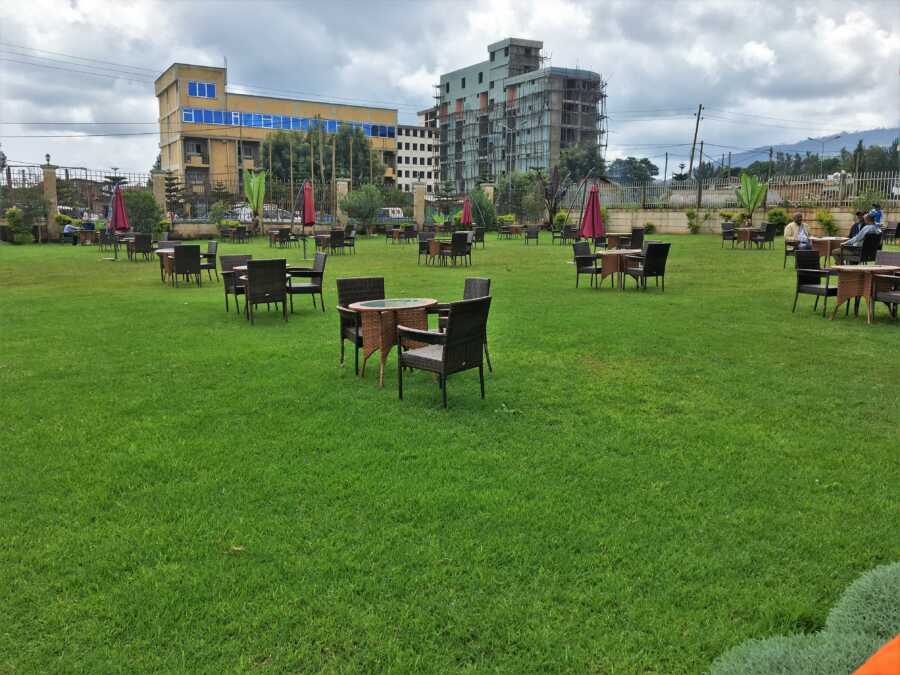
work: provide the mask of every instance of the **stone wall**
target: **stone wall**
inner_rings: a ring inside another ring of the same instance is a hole
[[[687,219],[684,210],[666,209],[608,209],[607,214],[606,231],[628,231],[632,227],[640,227],[649,222],[654,224],[658,233],[688,234]],[[847,234],[855,218],[853,209],[839,209],[833,208],[828,210],[834,215],[840,233]],[[822,229],[815,221],[816,208],[797,208],[787,210],[789,219],[797,212],[801,212],[811,234],[822,234]],[[710,210],[711,217],[703,227],[701,232],[716,233],[720,232],[721,219],[718,214],[718,210]],[[885,210],[882,222],[900,220],[900,210]],[[765,212],[759,211],[754,214],[753,223],[757,225],[766,222]],[[738,209],[721,209],[735,213]]]

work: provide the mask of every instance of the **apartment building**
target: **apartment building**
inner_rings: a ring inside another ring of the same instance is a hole
[[[368,140],[370,148],[379,155],[384,167],[384,181],[390,184],[394,183],[397,145],[397,109],[391,109],[233,93],[228,91],[226,68],[174,63],[155,80],[155,92],[158,100],[161,168],[179,173],[187,188],[208,186],[212,181],[233,179],[239,182],[242,169],[265,168],[264,158],[260,157],[261,142],[273,131],[286,129],[302,131],[320,128],[334,134],[343,124],[361,129]]]
[[[437,108],[436,123],[439,134],[439,168],[444,179],[452,181],[459,192],[469,192],[481,181],[494,179],[503,174],[537,168],[549,169],[558,162],[561,150],[582,143],[596,143],[605,148],[605,121],[606,83],[598,73],[582,69],[550,67],[541,55],[542,41],[508,38],[489,45],[487,60],[442,75],[435,94]]]
[[[415,183],[424,183],[427,195],[436,193],[439,182],[437,135],[437,129],[419,125],[397,125],[397,151],[396,182],[398,189],[407,192],[412,192]]]

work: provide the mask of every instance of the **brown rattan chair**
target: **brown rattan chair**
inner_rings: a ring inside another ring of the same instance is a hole
[[[135,261],[138,255],[143,255],[144,260],[149,260],[153,251],[152,249],[151,234],[136,233],[131,241],[127,242],[127,253],[129,260]]]
[[[485,237],[486,227],[473,227],[473,246],[477,246],[478,242],[482,244],[483,249],[485,245]]]
[[[766,223],[759,231],[751,232],[750,241],[757,244],[758,248],[762,248],[768,243],[770,248],[774,248],[774,243],[777,230],[777,224],[773,223]]]
[[[590,243],[586,241],[573,243],[574,262],[576,270],[576,288],[579,288],[579,282],[581,274],[588,274],[590,277],[590,285],[594,286],[597,276],[601,274],[602,270],[602,265],[598,265],[599,254],[591,253]]]
[[[362,345],[362,337],[361,322],[359,313],[349,309],[349,304],[371,300],[385,299],[384,282],[384,277],[360,277],[358,278],[349,278],[337,279],[338,311],[340,323],[340,365],[343,366],[345,353],[344,341],[349,340],[353,342],[355,349],[355,373],[359,375],[359,350]]]
[[[734,223],[730,222],[723,222],[721,225],[721,235],[722,239],[721,248],[724,248],[724,244],[727,240],[731,242],[731,247],[734,248],[737,236]]]
[[[345,234],[343,230],[330,230],[329,249],[332,254],[336,254],[338,252],[343,253],[345,249]]]
[[[626,256],[627,260],[638,262],[633,266],[626,266],[625,273],[635,279],[637,288],[647,290],[646,280],[651,277],[655,278],[658,287],[662,278],[662,291],[665,291],[665,268],[671,244],[660,242],[648,242],[644,254],[639,256]]]
[[[397,327],[398,355],[398,396],[403,400],[403,369],[407,368],[424,370],[437,374],[442,396],[443,407],[447,408],[447,380],[449,375],[475,368],[479,371],[481,397],[484,399],[483,348],[491,297],[487,297],[450,303],[446,332],[425,331],[401,326]],[[410,347],[410,343],[425,343],[425,346]]]
[[[453,266],[457,266],[457,260],[462,258],[463,264],[468,265],[471,259],[471,245],[468,240],[468,233],[464,231],[458,231],[453,233],[449,246],[441,246],[439,257],[439,261],[442,265],[446,265],[449,259]]]
[[[538,246],[540,242],[539,236],[540,232],[540,228],[537,226],[527,226],[525,232],[524,241],[525,245],[528,245],[530,240],[534,241]]]
[[[432,231],[424,231],[418,233],[418,251],[417,264],[421,264],[421,260],[422,256],[425,256],[426,266],[431,258],[430,251],[430,243],[435,237],[435,233]]]
[[[202,286],[200,249],[199,245],[181,245],[174,248],[174,255],[172,263],[172,285],[177,287],[179,277],[183,277],[185,281],[189,281],[190,277],[194,277],[197,286]]]
[[[255,306],[264,303],[268,305],[281,303],[283,319],[287,321],[286,261],[282,259],[271,259],[269,260],[248,261],[245,289],[245,316],[250,320],[251,324],[255,323]]]
[[[880,248],[882,239],[880,234],[871,232],[863,238],[861,246],[855,247],[842,246],[834,256],[838,264],[857,265],[875,261]]]
[[[230,311],[228,298],[229,294],[234,295],[237,311],[240,312],[240,308],[238,296],[245,294],[245,282],[239,277],[244,276],[243,271],[239,272],[234,270],[234,266],[244,266],[252,259],[252,255],[240,254],[242,255],[233,255],[221,256],[220,261],[222,269],[222,276],[224,288],[226,312]]]
[[[464,287],[463,300],[468,300],[487,297],[491,295],[491,282],[489,278],[477,278],[466,278],[464,281]],[[450,303],[441,303],[428,309],[429,313],[437,314],[438,318],[438,330],[442,331],[446,330],[450,306]],[[489,353],[487,341],[487,334],[485,331],[484,340],[484,346],[485,358],[490,372],[492,372],[492,366]]]
[[[327,253],[316,252],[312,268],[299,268],[293,267],[286,269],[289,276],[287,291],[290,301],[290,310],[293,314],[293,294],[308,294],[312,296],[314,308],[316,307],[315,294],[319,295],[321,306],[321,311],[325,312],[324,300],[322,294],[323,282]],[[304,283],[294,283],[301,278],[310,280]]]
[[[838,290],[837,286],[830,286],[831,270],[820,268],[820,259],[818,251],[806,250],[798,250],[795,252],[796,280],[795,297],[791,313],[795,312],[798,299],[800,294],[810,294],[817,297],[812,311],[816,311],[820,296],[824,298],[822,314],[825,317],[828,297],[836,297]],[[824,276],[825,284],[821,283]]]
[[[215,272],[217,281],[219,277],[217,269],[217,241],[212,240],[207,243],[207,250],[205,253],[201,253],[201,270],[206,270],[210,281],[212,277],[211,272]]]
[[[641,227],[633,227],[631,230],[631,235],[629,239],[629,247],[633,249],[642,249],[643,251],[644,246],[645,228]]]

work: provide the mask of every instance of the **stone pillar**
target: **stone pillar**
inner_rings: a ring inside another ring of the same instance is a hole
[[[494,199],[494,191],[495,187],[493,183],[482,183],[480,186],[482,190],[489,200],[493,203]]]
[[[413,187],[413,193],[414,201],[413,210],[414,220],[418,228],[421,230],[425,224],[425,203],[426,187],[424,183],[416,183]]]
[[[348,221],[348,216],[340,207],[341,202],[347,195],[349,191],[349,179],[339,178],[341,179],[336,179],[336,197],[337,211],[336,216],[339,223],[345,226]]]
[[[151,180],[152,192],[155,200],[160,209],[166,214],[165,218],[168,218],[168,213],[166,213],[166,204],[165,181],[166,172],[159,170],[151,170]]]
[[[56,216],[58,213],[58,207],[56,173],[57,166],[49,164],[42,165],[43,175],[43,196],[46,201],[48,206],[47,215],[47,228],[48,236],[52,239],[60,239],[60,228],[56,221]]]

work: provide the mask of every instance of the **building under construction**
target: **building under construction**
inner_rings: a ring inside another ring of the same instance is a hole
[[[606,83],[599,74],[588,70],[551,67],[540,53],[544,44],[540,41],[510,38],[488,45],[489,60],[442,75],[435,95],[439,133],[439,163],[441,180],[452,182],[457,192],[467,192],[483,181],[490,181],[503,174],[537,168],[548,169],[557,163],[561,150],[582,143],[598,144],[604,154],[606,145]]]

